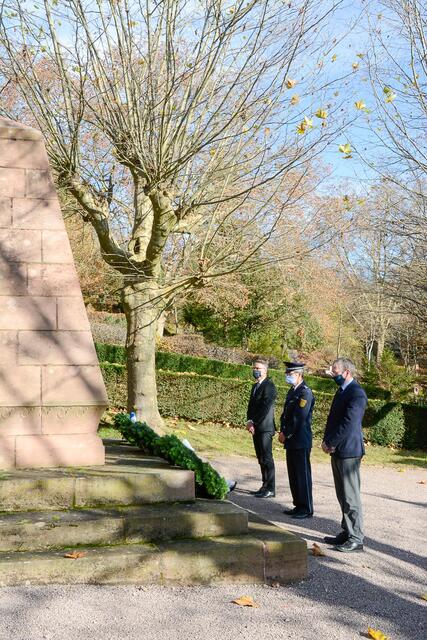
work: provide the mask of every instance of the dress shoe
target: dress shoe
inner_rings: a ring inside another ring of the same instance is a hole
[[[275,497],[275,492],[270,490],[263,490],[265,491],[255,494],[255,497],[260,498],[266,498]]]
[[[263,486],[258,489],[259,490],[253,491],[248,492],[252,495],[258,495],[258,494],[263,492],[265,491],[265,487]]]
[[[344,552],[348,552],[363,551],[363,544],[361,544],[350,540],[342,544],[335,547],[337,551]]]
[[[311,518],[313,515],[313,513],[307,512],[300,512],[296,511],[291,517],[293,518],[291,519],[302,519]]]
[[[292,508],[294,509],[284,509],[283,512],[285,515],[289,515],[291,516],[298,512],[296,508]]]
[[[325,536],[323,539],[325,543],[332,545],[341,545],[347,542],[348,540],[348,535],[345,531],[341,531],[337,536],[333,537],[329,536]]]

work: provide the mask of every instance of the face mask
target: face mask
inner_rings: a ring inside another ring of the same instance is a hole
[[[342,374],[340,374],[333,377],[333,378],[337,385],[341,386],[345,381],[345,379]]]
[[[297,383],[297,380],[295,376],[290,375],[286,375],[285,378],[287,383],[294,385]]]
[[[259,379],[262,375],[262,372],[258,370],[255,370],[255,368],[252,372],[253,376],[255,379]]]

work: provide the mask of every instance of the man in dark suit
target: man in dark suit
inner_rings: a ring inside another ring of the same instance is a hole
[[[272,441],[275,433],[274,406],[277,395],[276,388],[272,380],[267,377],[268,367],[267,361],[259,359],[253,363],[253,375],[256,381],[252,388],[248,405],[246,429],[252,434],[256,455],[261,469],[262,485],[259,490],[252,493],[259,498],[269,498],[275,496],[275,468],[272,450]]]
[[[290,489],[293,500],[294,508],[285,510],[284,513],[295,519],[301,519],[313,517],[312,481],[310,459],[312,444],[312,416],[315,400],[312,392],[303,379],[303,363],[286,362],[286,381],[292,385],[287,394],[281,419],[281,424],[279,436],[279,441],[283,444],[286,451],[286,459]]]
[[[362,427],[362,421],[367,404],[367,397],[365,392],[359,384],[354,380],[355,366],[351,360],[346,358],[339,358],[332,364],[331,373],[339,388],[333,399],[325,430],[322,446],[323,451],[330,454],[336,494],[342,513],[341,532],[335,537],[324,537],[325,542],[334,545],[337,550],[343,552],[363,551],[363,527],[362,508],[360,494],[360,465],[364,450]]]

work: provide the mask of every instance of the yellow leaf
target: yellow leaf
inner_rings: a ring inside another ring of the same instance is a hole
[[[287,79],[285,85],[286,83],[286,87],[289,89],[293,88],[297,83],[298,82],[294,79]]]
[[[347,143],[339,146],[339,151],[347,155],[351,154],[352,150],[351,145],[348,143]]]
[[[385,101],[386,103],[390,103],[394,101],[396,97],[397,97],[395,93],[391,92],[389,93],[388,93],[386,98]]]
[[[245,606],[254,608],[258,608],[259,606],[252,598],[252,597],[244,595],[232,601],[234,603],[240,606]]]
[[[366,105],[363,100],[359,100],[361,101],[357,101],[353,104],[355,104],[356,109],[361,110],[362,110],[366,109]]]
[[[290,102],[293,106],[294,105],[298,104],[300,100],[300,96],[297,94],[295,94],[291,97]]]
[[[211,148],[209,152],[211,157],[215,156],[216,153],[216,149],[212,148]]]
[[[354,71],[358,70],[359,68],[359,63],[355,62],[353,64],[352,62],[352,67]]]
[[[269,136],[271,132],[270,127],[269,129],[268,127],[264,129],[264,133],[267,138]]]
[[[357,57],[362,59],[363,58],[365,54],[363,53],[356,53],[356,55]]]
[[[74,551],[64,554],[64,556],[62,557],[73,559],[78,559],[87,556],[87,552],[85,552],[74,550]]]
[[[337,60],[337,56],[338,55],[334,54],[331,59],[332,62],[335,62]]]
[[[406,470],[401,468],[399,469],[398,470],[399,473],[404,473],[405,471]]]
[[[313,546],[311,550],[313,556],[322,557],[326,556],[326,554],[317,543],[313,543]]]
[[[347,204],[350,203],[350,199],[348,195],[344,195],[343,198],[343,202]]]
[[[304,118],[298,126],[297,129],[297,133],[301,135],[306,133],[307,131],[313,127],[313,121],[309,118],[306,115]]]
[[[364,204],[366,200],[365,198],[360,198],[362,199],[358,199],[357,202],[358,205],[362,205]]]
[[[321,119],[326,119],[328,115],[328,111],[320,108],[316,111],[315,116]]]
[[[420,598],[422,598],[422,599],[427,601],[427,593],[423,593],[425,594],[420,594]]]
[[[379,630],[375,630],[370,627],[368,627],[368,636],[374,640],[389,640],[389,638]]]

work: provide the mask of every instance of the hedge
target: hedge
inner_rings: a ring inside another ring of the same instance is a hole
[[[156,366],[158,370],[171,371],[186,373],[192,372],[201,375],[208,375],[228,379],[239,379],[247,382],[252,379],[252,368],[248,365],[240,365],[207,358],[197,357],[181,354],[157,351],[156,356]],[[100,362],[126,364],[126,354],[124,346],[96,343],[98,358]],[[331,378],[325,377],[306,375],[305,380],[313,391],[321,391],[327,393],[334,393],[336,389],[335,383]],[[379,398],[390,398],[390,392],[370,385],[365,387],[368,397]],[[278,386],[284,385],[284,370],[270,369],[268,374]]]
[[[184,445],[175,435],[158,436],[147,424],[140,422],[133,422],[127,413],[115,414],[114,425],[120,431],[127,441],[138,446],[151,455],[160,456],[172,464],[182,468],[194,471],[196,488],[203,492],[204,497],[223,499],[229,491],[226,480],[208,463],[200,459],[197,454]]]
[[[225,422],[237,427],[242,427],[246,421],[246,410],[252,382],[220,378],[211,376],[165,371],[158,371],[157,377],[159,410],[163,416],[177,416],[185,419],[220,422]],[[365,434],[368,440],[374,443],[401,446],[408,448],[427,448],[427,408],[419,405],[407,405],[373,399],[369,399],[364,421]],[[123,409],[127,393],[126,384],[126,370],[124,365],[105,364],[101,365],[111,405]],[[313,415],[313,432],[316,439],[322,436],[333,395],[315,391],[316,403]],[[276,406],[276,424],[278,425],[284,399],[289,385],[277,385],[279,401]]]

